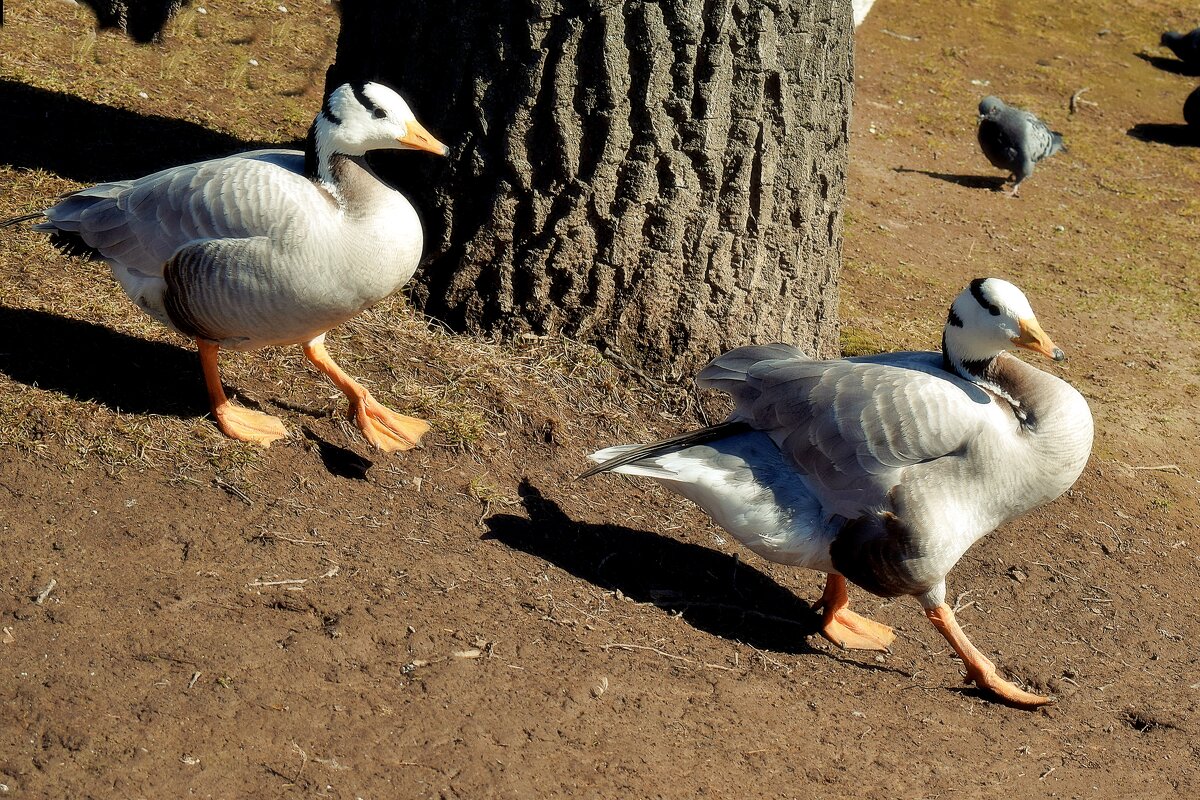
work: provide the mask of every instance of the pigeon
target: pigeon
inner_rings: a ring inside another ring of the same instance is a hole
[[[1010,172],[1015,183],[1009,196],[1017,197],[1020,183],[1032,174],[1035,163],[1065,149],[1061,134],[1053,131],[1034,114],[1006,104],[996,96],[989,96],[980,101],[978,139],[984,154],[993,165]]]
[[[1182,61],[1186,64],[1194,66],[1200,66],[1200,27],[1184,34],[1174,31],[1168,31],[1162,34],[1160,44],[1169,49]]]

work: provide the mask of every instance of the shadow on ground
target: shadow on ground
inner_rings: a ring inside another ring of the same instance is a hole
[[[0,372],[19,383],[59,392],[78,400],[93,401],[122,412],[168,415],[184,418],[200,416],[209,412],[197,354],[181,347],[132,337],[96,324],[67,318],[45,312],[0,306]]]
[[[938,172],[900,167],[893,167],[894,171],[898,173],[912,173],[919,174],[972,189],[986,189],[998,192],[1005,184],[1007,178],[1000,176],[990,176],[942,173]]]
[[[1176,58],[1163,57],[1141,53],[1134,54],[1158,69],[1175,74],[1190,77],[1200,76],[1200,66],[1189,64]]]
[[[1179,123],[1166,124],[1162,123],[1141,123],[1134,126],[1127,131],[1128,136],[1144,141],[1179,147],[1200,147],[1200,136],[1195,129],[1188,125]]]
[[[65,94],[27,86],[11,80],[0,80],[0,162],[22,169],[43,169],[83,183],[133,178],[171,166],[267,145],[248,141],[189,122],[168,117],[142,114],[96,103]]]
[[[765,574],[729,556],[710,549],[619,525],[580,523],[567,516],[557,504],[545,497],[526,480],[518,489],[529,519],[512,515],[495,515],[485,520],[490,531],[484,536],[544,559],[593,584],[620,592],[636,601],[652,603],[665,610],[679,613],[690,625],[720,637],[739,641],[760,649],[793,654],[816,652],[804,640],[818,629],[819,618],[803,600]]]

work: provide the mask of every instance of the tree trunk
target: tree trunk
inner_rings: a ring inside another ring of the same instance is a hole
[[[379,158],[376,165],[414,199],[426,221],[427,259],[412,296],[427,313],[469,333],[562,333],[621,353],[656,374],[689,375],[705,360],[730,346],[784,340],[823,356],[836,352],[836,320],[852,77],[850,4],[842,0],[511,0],[493,3],[474,0],[344,0],[342,29],[329,83],[376,77],[400,90],[429,129],[453,148],[449,161],[436,164],[409,153]]]

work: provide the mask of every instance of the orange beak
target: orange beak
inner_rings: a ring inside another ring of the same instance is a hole
[[[1019,320],[1020,335],[1011,340],[1017,346],[1043,355],[1056,361],[1063,361],[1066,357],[1064,352],[1054,344],[1048,335],[1044,332],[1034,317]]]
[[[435,138],[422,126],[414,120],[407,123],[407,133],[402,137],[397,137],[397,141],[410,148],[429,152],[436,155],[445,156],[449,155],[449,148]]]

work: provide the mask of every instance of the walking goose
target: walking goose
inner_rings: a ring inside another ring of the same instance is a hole
[[[305,150],[259,150],[167,169],[139,179],[106,183],[73,193],[45,211],[6,221],[0,227],[44,217],[32,228],[51,233],[52,241],[66,252],[106,260],[126,293],[144,312],[197,343],[214,420],[226,436],[267,446],[287,433],[280,419],[232,404],[223,391],[217,364],[218,349],[250,350],[272,345],[302,344],[307,359],[349,397],[351,417],[370,443],[388,452],[414,447],[429,427],[426,422],[389,411],[337,365],[324,346],[324,333],[393,293],[413,276],[422,251],[422,228],[409,200],[382,182],[368,167],[363,155],[377,149],[418,149],[444,156],[449,150],[418,123],[402,97],[381,83],[341,84],[326,98],[309,131]]]
[[[828,572],[826,587],[816,608],[823,609],[823,635],[844,648],[887,650],[894,637],[892,629],[848,610],[846,579],[880,596],[915,595],[929,619],[962,659],[969,680],[1015,706],[1036,707],[1052,701],[1022,690],[997,675],[995,665],[970,643],[945,601],[947,573],[973,543],[994,528],[1062,495],[1079,477],[1091,450],[1093,425],[1087,402],[1071,385],[1004,352],[1014,345],[1060,361],[1065,357],[1038,324],[1023,292],[1006,280],[975,279],[952,303],[943,335],[943,352],[904,352],[817,362],[785,343],[738,348],[716,358],[698,375],[697,384],[730,393],[736,408],[726,422],[653,444],[610,447],[589,456],[599,464],[582,477],[608,471],[651,477],[696,503],[740,542],[768,560]]]

